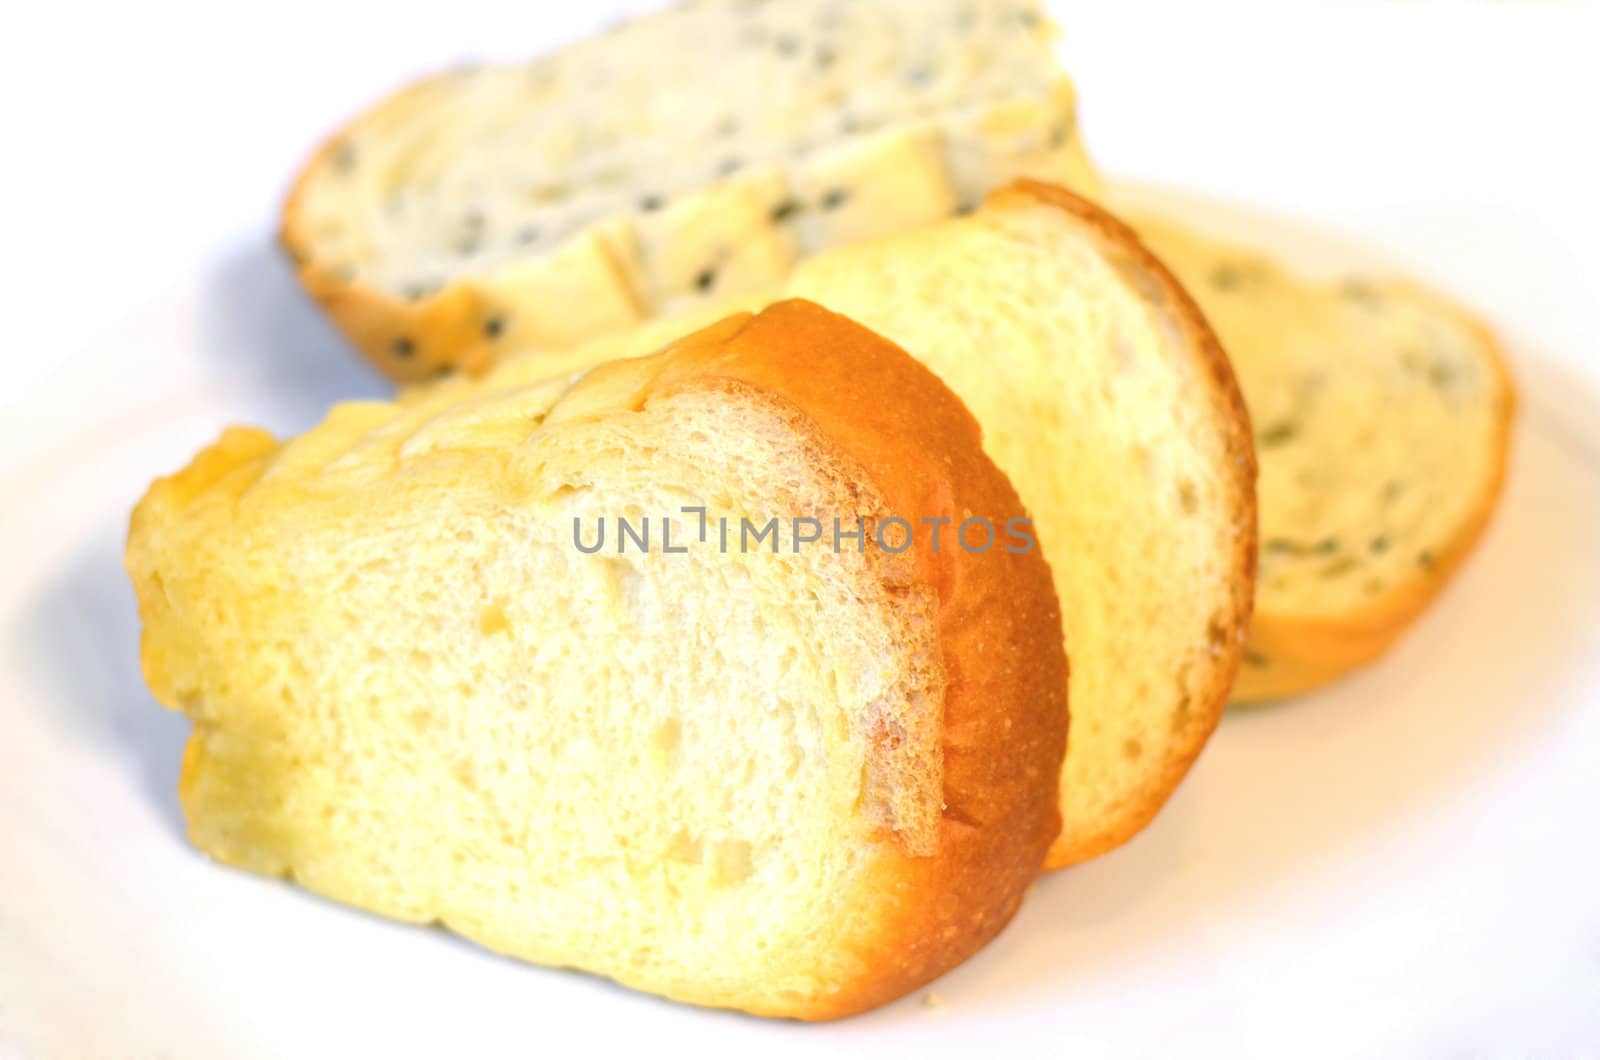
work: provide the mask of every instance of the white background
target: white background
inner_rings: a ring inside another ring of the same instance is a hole
[[[1231,716],[1167,813],[1132,845],[1093,865],[1043,881],[1014,928],[937,987],[940,1008],[910,1000],[850,1023],[810,1029],[679,1009],[572,974],[524,969],[437,934],[389,926],[279,886],[208,866],[182,843],[171,788],[183,726],[148,701],[133,661],[135,626],[116,556],[123,518],[149,476],[172,468],[225,421],[246,417],[285,432],[309,425],[331,399],[383,392],[300,299],[269,242],[283,186],[318,136],[407,76],[469,57],[520,56],[602,24],[623,4],[163,3],[33,5],[0,18],[4,336],[0,420],[0,637],[0,1054],[93,1056],[536,1055],[638,1050],[772,1053],[904,1049],[960,1055],[1600,1055],[1600,806],[1600,316],[1595,9],[1531,3],[1240,6],[1059,3],[1090,150],[1106,171],[1203,197],[1171,201],[1315,263],[1389,262],[1479,306],[1508,339],[1527,401],[1507,507],[1463,580],[1390,661],[1334,691],[1274,711]]]

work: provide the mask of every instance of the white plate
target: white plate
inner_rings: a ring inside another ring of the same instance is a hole
[[[119,558],[127,513],[151,476],[178,466],[225,423],[244,419],[289,432],[312,424],[332,399],[383,393],[300,297],[259,229],[174,279],[170,294],[19,397],[0,426],[0,652],[0,1056],[314,1057],[734,1052],[755,1056],[915,1049],[922,1055],[1574,1055],[1600,1044],[1600,604],[1600,451],[1593,319],[1561,203],[1335,196],[1337,173],[1319,191],[1323,224],[1306,226],[1145,187],[1138,196],[1225,231],[1258,239],[1314,269],[1371,265],[1385,253],[1484,305],[1509,342],[1525,403],[1509,487],[1500,515],[1461,579],[1390,658],[1333,690],[1275,709],[1230,715],[1184,786],[1152,827],[1114,855],[1041,881],[1015,923],[987,950],[924,993],[847,1023],[808,1028],[675,1007],[582,975],[518,966],[437,931],[394,925],[207,862],[185,843],[174,788],[186,723],[153,704],[137,671],[137,618]],[[1187,177],[1184,157],[1144,146],[1111,151],[1138,172]],[[1089,62],[1083,94],[1126,76]],[[1259,158],[1238,163],[1240,188],[1263,171]],[[1090,127],[1116,125],[1114,108],[1089,109]],[[1227,186],[1211,159],[1204,184]]]

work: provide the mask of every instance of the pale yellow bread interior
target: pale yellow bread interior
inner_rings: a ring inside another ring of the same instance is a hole
[[[1052,868],[1080,861],[1121,844],[1151,819],[1180,781],[1220,717],[1240,656],[1250,604],[1255,546],[1254,470],[1248,424],[1227,364],[1183,292],[1123,227],[1087,202],[1047,186],[1025,182],[995,195],[975,215],[823,253],[801,263],[780,294],[812,299],[871,328],[918,356],[956,392],[984,425],[985,449],[1011,478],[1032,514],[1063,605],[1070,658],[1073,719],[1062,780],[1063,833],[1048,858]],[[508,359],[481,381],[454,379],[413,391],[408,401],[453,400],[652,350],[687,321],[660,321],[565,352],[534,351]]]
[[[1352,277],[1332,283],[1300,279],[1258,252],[1216,240],[1167,220],[1141,217],[1135,227],[1196,297],[1231,358],[1253,420],[1260,468],[1261,551],[1252,637],[1234,694],[1241,702],[1276,698],[1316,688],[1378,657],[1425,608],[1476,543],[1501,492],[1516,398],[1498,343],[1486,327],[1452,303],[1406,281]]]
[[[311,433],[281,444],[260,430],[232,429],[179,474],[157,481],[134,515],[126,561],[141,602],[144,671],[157,698],[194,719],[180,790],[194,843],[216,858],[394,918],[435,923],[525,960],[584,969],[679,1000],[810,1019],[851,1014],[913,989],[981,947],[1014,912],[1059,826],[1055,794],[1066,723],[1058,610],[1038,554],[891,553],[877,548],[728,549],[700,543],[684,505],[706,506],[710,518],[869,518],[963,505],[1001,522],[1023,515],[1010,486],[982,455],[972,418],[929,373],[881,339],[812,305],[789,303],[709,329],[662,354],[561,381],[389,403],[341,404]],[[651,551],[576,548],[574,519],[591,542],[599,519],[673,517],[679,552],[669,553],[657,523]]]

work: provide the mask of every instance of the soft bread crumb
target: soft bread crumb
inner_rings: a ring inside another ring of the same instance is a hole
[[[972,216],[819,255],[802,262],[781,292],[825,304],[911,350],[963,398],[983,425],[985,449],[1011,477],[1028,508],[1063,604],[1072,669],[1072,736],[1062,777],[1063,832],[1048,860],[1052,868],[1078,862],[1115,847],[1145,826],[1177,786],[1219,719],[1239,663],[1252,594],[1255,542],[1254,465],[1248,421],[1226,360],[1185,294],[1118,221],[1062,190],[1027,182],[999,193]],[[491,388],[646,352],[705,317],[694,315],[602,339],[573,351],[533,351],[503,363],[486,381]],[[719,309],[760,306],[769,298],[753,298]]]
[[[192,840],[213,857],[400,920],[434,923],[524,960],[583,969],[680,1000],[808,1019],[844,1016],[916,990],[976,950],[1012,916],[1057,829],[1055,788],[1065,735],[1065,663],[1049,574],[1039,554],[745,550],[577,549],[572,525],[704,504],[717,515],[810,511],[848,520],[967,507],[1003,521],[1021,514],[1014,492],[983,454],[972,417],[933,375],[875,335],[812,304],[788,302],[683,339],[658,357],[615,365],[570,384],[448,389],[409,404],[344,404],[308,434],[280,445],[262,431],[231,430],[183,471],[155,483],[133,515],[126,562],[140,600],[143,669],[156,698],[194,720],[179,786]]]
[[[1239,701],[1256,701],[1309,691],[1379,657],[1432,600],[1477,541],[1503,487],[1515,395],[1499,345],[1487,328],[1450,303],[1406,281],[1347,277],[1333,284],[1302,281],[1258,252],[1217,242],[1163,219],[1140,220],[1139,232],[1188,285],[1220,335],[1235,367],[1254,421],[1260,464],[1261,547],[1255,616],[1234,695]]]

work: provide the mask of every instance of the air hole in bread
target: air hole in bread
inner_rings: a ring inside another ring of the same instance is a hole
[[[632,563],[622,559],[607,559],[606,564],[607,580],[614,599],[630,613],[637,613],[641,604],[642,576]]]
[[[669,844],[667,855],[672,861],[687,865],[701,865],[703,856],[702,842],[697,838],[691,835],[684,829],[679,829],[673,836]]]
[[[496,603],[487,605],[480,609],[479,618],[479,628],[481,633],[486,636],[492,636],[511,633],[512,624],[504,608],[501,604]]]
[[[752,875],[754,869],[752,845],[747,841],[738,839],[717,841],[711,849],[711,865],[714,883],[725,886],[732,886],[742,883]]]
[[[1178,481],[1178,498],[1180,509],[1186,515],[1191,516],[1197,513],[1199,507],[1198,492],[1192,480],[1185,478]]]
[[[1170,719],[1170,727],[1173,732],[1180,732],[1188,726],[1190,718],[1192,698],[1185,689],[1181,695]],[[1184,688],[1186,682],[1185,678],[1180,677],[1179,682],[1180,689]]]
[[[677,766],[681,758],[680,751],[683,729],[681,720],[675,717],[669,717],[659,724],[654,734],[650,751],[650,759],[658,774],[666,774]]]

